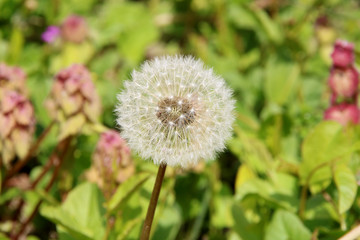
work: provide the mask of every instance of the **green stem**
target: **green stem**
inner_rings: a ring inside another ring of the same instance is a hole
[[[155,183],[151,197],[146,217],[144,223],[140,240],[148,240],[150,237],[150,233],[153,220],[155,211],[161,188],[167,165],[162,163],[159,167]]]

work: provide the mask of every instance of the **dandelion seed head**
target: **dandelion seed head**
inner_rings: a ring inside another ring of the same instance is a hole
[[[171,166],[180,166],[185,167],[196,164],[201,159],[210,160],[215,158],[216,153],[224,149],[226,140],[231,137],[232,131],[234,103],[231,90],[226,85],[222,78],[214,74],[212,70],[204,66],[203,62],[190,57],[176,56],[164,56],[145,62],[139,70],[132,73],[132,79],[124,83],[125,89],[118,96],[119,103],[116,109],[118,125],[122,128],[122,135],[127,141],[132,150],[138,152],[141,157],[153,160],[155,164],[165,163]]]

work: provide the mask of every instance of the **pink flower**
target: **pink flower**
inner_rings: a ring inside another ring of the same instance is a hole
[[[133,175],[135,168],[133,163],[131,159],[131,155],[130,150],[126,142],[120,135],[117,131],[109,130],[101,134],[101,135],[92,158],[93,160],[93,164],[91,168],[87,173],[87,176],[90,181],[95,182],[99,185],[103,192],[105,197],[108,199],[112,196],[118,184],[123,182],[131,176]]]
[[[98,142],[94,156],[94,160],[96,164],[106,172],[113,172],[115,168],[119,168],[121,161],[126,161],[130,156],[130,150],[126,143],[124,139],[123,140],[118,132],[113,130],[109,130],[109,131],[102,133],[99,142]]]
[[[346,98],[350,98],[356,95],[358,91],[359,77],[358,73],[355,68],[351,67],[350,67],[346,69],[334,68],[331,70],[331,74],[329,79],[329,83],[330,87],[334,94],[338,97]]]
[[[360,119],[360,113],[358,108],[355,104],[351,104],[343,103],[343,104],[332,106],[328,108],[325,112],[324,117],[325,120],[333,120],[338,122],[344,126],[348,125],[350,123],[354,124],[358,124]]]
[[[344,68],[349,66],[353,64],[354,62],[354,46],[353,44],[343,40],[337,40],[335,44],[333,53],[331,55],[333,62],[334,67],[339,67]]]
[[[21,158],[25,157],[30,147],[30,145],[35,128],[35,121],[34,110],[32,105],[29,100],[22,95],[14,91],[5,91],[1,99],[0,110],[0,151],[6,165],[13,159],[16,155]]]
[[[53,116],[58,116],[59,114],[67,118],[81,112],[89,121],[95,121],[98,119],[100,112],[100,101],[99,97],[96,93],[94,84],[93,84],[90,72],[83,65],[75,64],[67,68],[60,71],[55,77],[55,81],[52,88],[51,97],[48,101],[47,104]]]
[[[73,15],[66,18],[61,27],[61,33],[64,39],[65,40],[70,42],[79,43],[80,43],[85,40],[88,34],[88,28],[85,19],[79,16]]]
[[[2,97],[1,97],[4,90],[11,90],[19,92],[24,94],[26,91],[25,85],[26,75],[22,69],[18,67],[12,66],[10,66],[4,63],[0,63],[0,102]]]
[[[59,37],[60,33],[60,28],[56,26],[48,26],[46,30],[42,34],[41,36],[42,40],[48,43],[52,43]]]

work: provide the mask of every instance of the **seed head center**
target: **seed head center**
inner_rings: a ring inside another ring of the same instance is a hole
[[[158,105],[158,109],[156,115],[161,122],[165,125],[167,125],[179,127],[183,127],[189,125],[195,121],[196,112],[192,103],[188,100],[184,98],[180,97],[169,97],[163,99],[159,101]]]

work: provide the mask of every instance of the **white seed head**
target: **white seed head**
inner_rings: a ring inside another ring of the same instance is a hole
[[[165,163],[171,166],[180,166],[185,167],[196,164],[201,159],[209,160],[213,159],[218,151],[222,151],[225,147],[225,142],[232,134],[232,130],[234,103],[231,90],[226,85],[222,78],[214,74],[212,70],[205,67],[202,61],[196,60],[192,57],[174,56],[164,56],[145,62],[139,70],[132,73],[132,79],[124,84],[125,88],[118,96],[119,103],[116,109],[118,125],[122,128],[122,136],[127,139],[131,149],[137,151],[141,157],[147,159],[151,158],[155,164]]]

